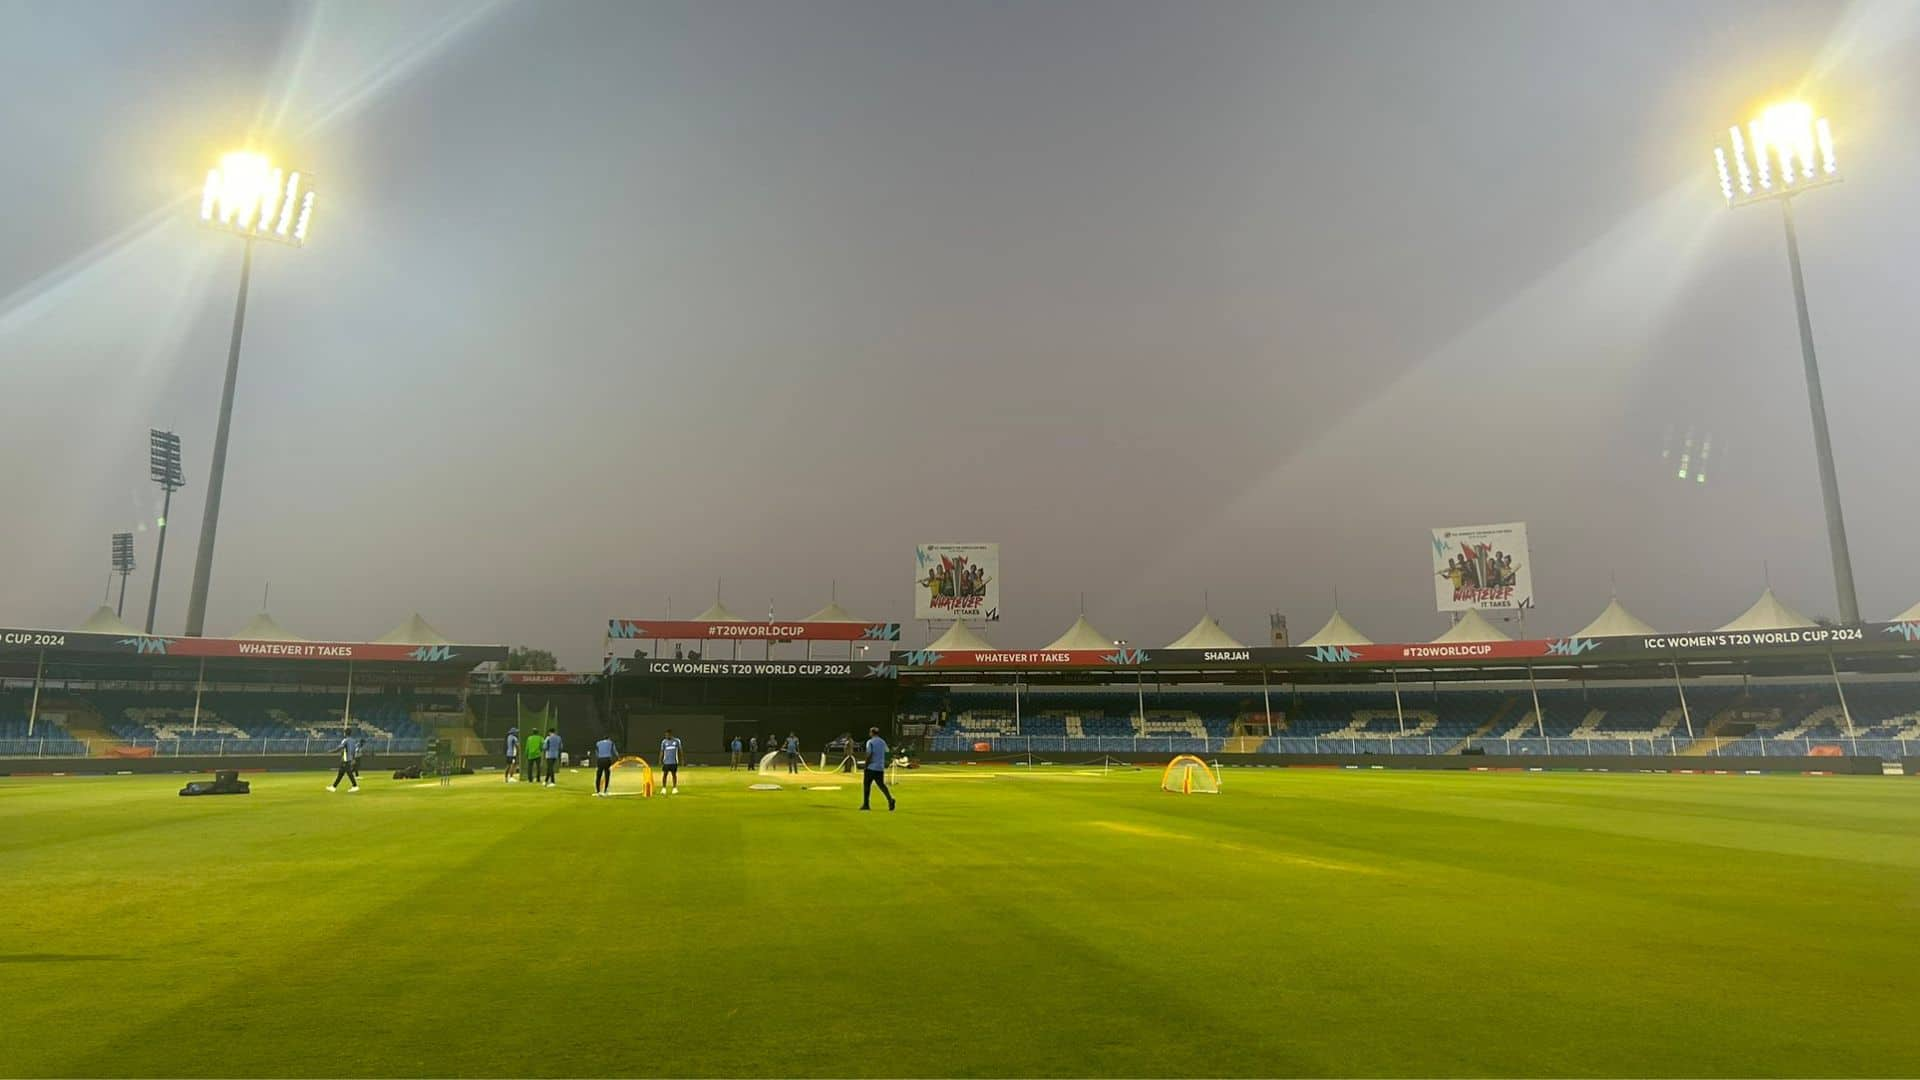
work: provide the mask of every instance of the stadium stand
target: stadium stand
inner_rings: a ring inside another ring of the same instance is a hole
[[[342,736],[343,700],[335,695],[242,692],[208,693],[201,697],[196,725],[193,694],[112,691],[89,695],[111,734],[132,746],[152,745],[165,754],[209,754],[232,753],[291,754],[324,752]],[[376,752],[418,753],[426,747],[427,730],[414,721],[408,703],[369,694],[353,703],[353,727]]]
[[[1909,680],[1850,684],[1844,711],[1831,682],[1690,685],[1685,709],[1672,686],[1640,685],[1541,689],[1541,721],[1526,688],[1439,688],[1403,693],[1398,710],[1391,693],[1372,688],[1302,689],[1273,694],[1272,718],[1241,688],[1156,690],[1137,695],[1109,689],[1039,689],[1023,692],[1016,716],[1010,688],[960,687],[915,690],[902,701],[901,719],[939,725],[927,748],[936,751],[972,751],[985,742],[997,750],[1072,752],[1458,753],[1472,749],[1489,753],[1608,755],[1707,753],[1780,756],[1841,752],[1896,757],[1920,753],[1920,683]]]

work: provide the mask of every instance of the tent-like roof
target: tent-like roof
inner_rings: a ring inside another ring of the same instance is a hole
[[[140,631],[136,630],[124,622],[110,606],[103,604],[78,628],[79,632],[108,634],[139,635]]]
[[[1611,600],[1601,614],[1573,636],[1581,638],[1594,638],[1648,636],[1658,633],[1655,629],[1626,610],[1616,599]]]
[[[1368,645],[1373,644],[1372,640],[1359,631],[1336,609],[1322,628],[1312,636],[1298,644],[1302,647],[1350,645]]]
[[[1916,604],[1897,616],[1895,616],[1893,621],[1899,622],[1920,621],[1920,601]]]
[[[1466,614],[1445,633],[1433,640],[1435,644],[1503,641],[1512,640],[1509,636],[1484,618],[1477,609],[1469,609]]]
[[[1245,645],[1232,637],[1209,612],[1185,634],[1168,645],[1168,649],[1244,649]]]
[[[932,643],[925,647],[927,651],[943,652],[993,651],[995,647],[963,622],[955,622],[950,628]]]
[[[1806,628],[1816,626],[1814,622],[1785,604],[1777,598],[1769,586],[1751,607],[1739,617],[1718,629],[1722,631],[1756,631]]]
[[[375,643],[388,644],[432,645],[452,644],[449,640],[442,635],[416,612],[411,614],[403,623],[375,640]]]
[[[694,621],[703,622],[736,622],[745,621],[725,607],[723,603],[717,601],[707,609],[695,617]]]
[[[1070,628],[1046,647],[1046,651],[1057,651],[1111,649],[1115,647],[1115,640],[1092,626],[1084,615],[1079,616]]]
[[[863,623],[867,620],[860,619],[848,612],[835,602],[831,603],[800,621],[807,622],[844,623]]]
[[[260,612],[231,638],[238,640],[292,641],[304,641],[308,639],[284,630],[267,612]]]

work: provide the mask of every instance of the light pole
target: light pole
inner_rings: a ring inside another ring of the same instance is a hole
[[[150,428],[150,478],[164,489],[163,510],[158,520],[157,547],[144,632],[151,636],[153,629],[172,494],[185,486],[180,437],[175,433]]]
[[[297,247],[304,244],[314,203],[314,192],[307,177],[298,171],[286,172],[273,166],[265,156],[245,151],[224,155],[219,166],[209,172],[203,192],[201,221],[241,236],[245,240],[239,288],[195,568],[185,635],[202,636],[220,505],[254,242],[258,238]]]
[[[1714,148],[1722,191],[1731,208],[1775,200],[1781,205],[1818,464],[1841,623],[1858,626],[1860,618],[1802,272],[1791,201],[1796,193],[1840,182],[1828,119],[1816,118],[1810,105],[1795,102],[1770,106],[1743,131],[1738,125],[1729,128],[1729,146]]]
[[[122,578],[116,612],[116,616],[123,616],[127,578],[135,570],[134,541],[133,534],[129,532],[112,534],[111,561],[113,572],[119,574]]]

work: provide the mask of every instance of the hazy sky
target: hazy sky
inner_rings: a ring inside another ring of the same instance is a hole
[[[271,581],[275,617],[306,637],[365,639],[418,609],[456,640],[536,644],[591,665],[607,617],[696,613],[721,579],[737,612],[804,615],[829,595],[864,617],[907,618],[916,540],[997,540],[1003,545],[1003,645],[1041,646],[1085,608],[1108,633],[1159,646],[1211,608],[1249,641],[1277,610],[1308,634],[1332,602],[1378,640],[1434,636],[1427,528],[1508,519],[1531,524],[1540,632],[1576,630],[1617,590],[1629,607],[1664,630],[1716,626],[1746,607],[1766,579],[1809,615],[1835,611],[1779,214],[1722,205],[1709,153],[1716,137],[1772,96],[1801,92],[1832,118],[1846,183],[1799,201],[1802,247],[1864,613],[1881,620],[1920,599],[1920,485],[1915,469],[1920,250],[1920,11],[1911,3],[1125,3],[1114,0],[426,5],[0,2],[0,508],[0,625],[72,626],[101,600],[110,534],[158,516],[144,457],[149,424],[181,431],[190,483],[174,505],[158,629],[183,625],[239,265],[239,243],[195,222],[198,183],[220,150],[252,141],[316,175],[321,197],[306,250],[263,249],[256,260],[207,631],[237,630]],[[1662,453],[1689,431],[1713,439],[1707,483],[1680,482]],[[147,531],[126,614],[143,618],[153,535]]]

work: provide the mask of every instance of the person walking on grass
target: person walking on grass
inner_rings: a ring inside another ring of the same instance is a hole
[[[505,777],[507,783],[515,782],[518,769],[521,744],[518,726],[509,727],[505,741],[506,764]]]
[[[678,793],[678,773],[682,744],[681,740],[673,735],[672,729],[668,729],[664,733],[660,746],[662,770],[661,789],[663,793]]]
[[[361,740],[350,729],[342,738],[337,747],[340,754],[340,765],[333,782],[327,789],[330,793],[336,791],[342,778],[350,782],[350,793],[358,792],[358,762],[361,752]]]
[[[610,795],[611,769],[617,754],[614,742],[610,736],[604,735],[595,744],[595,785],[594,796],[599,797]]]
[[[896,802],[885,781],[885,771],[889,746],[881,736],[879,727],[872,727],[866,746],[868,757],[863,775],[863,802],[860,811],[870,811],[870,792],[876,785],[886,798],[889,812],[896,810]]]
[[[542,744],[545,761],[545,787],[556,787],[556,773],[562,749],[562,740],[555,729],[549,728]]]

